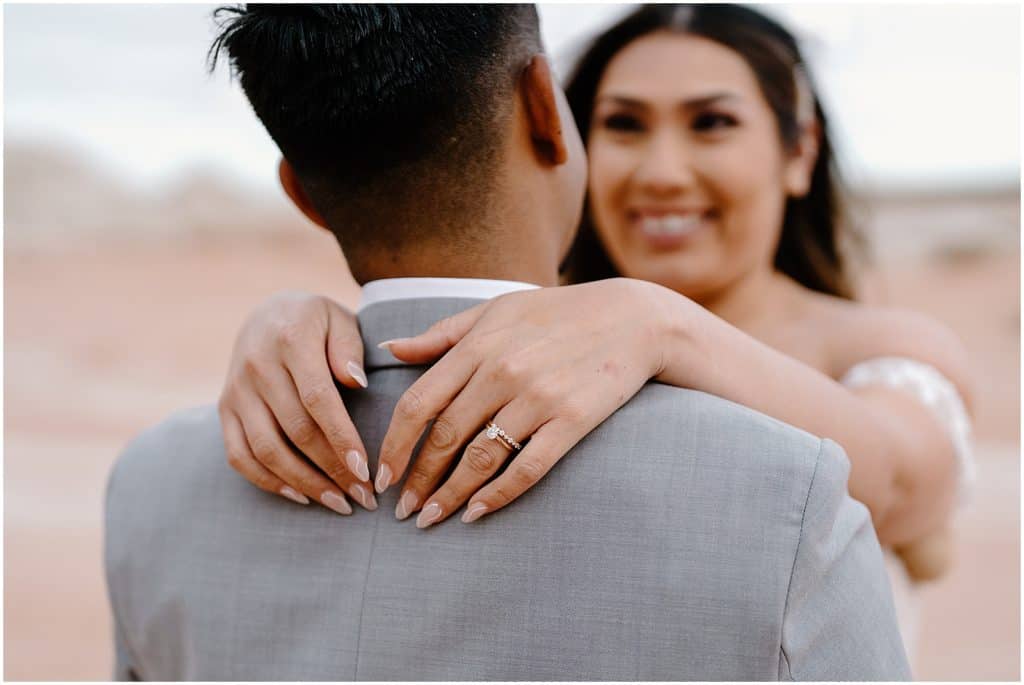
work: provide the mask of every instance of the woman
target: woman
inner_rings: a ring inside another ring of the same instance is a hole
[[[401,519],[420,509],[419,526],[435,524],[469,502],[463,520],[469,522],[506,505],[534,483],[581,438],[651,379],[717,394],[844,445],[851,462],[850,492],[870,509],[880,540],[917,580],[938,575],[949,565],[949,523],[955,495],[970,477],[967,416],[962,399],[969,399],[965,354],[951,333],[921,316],[857,304],[840,247],[851,237],[843,223],[825,114],[817,101],[794,38],[781,27],[748,8],[724,5],[642,6],[598,38],[582,58],[566,90],[589,154],[589,207],[567,264],[568,281],[587,285],[512,293],[446,320],[419,337],[391,342],[389,350],[404,362],[425,363],[449,352],[403,396],[384,442],[376,477],[378,493],[403,476],[416,441],[432,420],[431,432],[404,486],[396,513]],[[375,508],[365,454],[338,399],[314,392],[334,377],[350,387],[365,386],[352,316],[324,297],[287,296],[274,299],[250,318],[239,339],[220,407],[231,464],[256,485],[304,503],[308,495],[345,514],[344,490],[368,508]],[[461,449],[490,422],[529,442],[504,474],[490,483],[459,460]],[[913,631],[905,568],[890,563],[908,650]],[[326,477],[283,447],[285,434],[332,477]],[[271,409],[279,425],[255,422],[249,409],[257,399]],[[286,407],[303,407],[302,416],[287,418]],[[437,488],[452,461],[458,464],[451,477]],[[278,444],[276,452],[250,446]]]

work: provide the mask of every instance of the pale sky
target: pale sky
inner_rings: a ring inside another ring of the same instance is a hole
[[[5,5],[5,135],[8,142],[32,140],[76,147],[92,153],[98,163],[119,175],[146,184],[162,183],[198,167],[219,169],[248,185],[267,189],[275,184],[276,149],[254,116],[236,83],[230,83],[224,64],[212,78],[205,73],[204,57],[213,33],[209,5]],[[1019,8],[1012,5],[868,5],[769,5],[765,11],[782,19],[800,38],[837,133],[839,149],[852,180],[877,186],[951,187],[1017,183],[1019,176]],[[563,75],[571,55],[591,36],[629,9],[622,5],[541,5],[540,9],[547,48]]]

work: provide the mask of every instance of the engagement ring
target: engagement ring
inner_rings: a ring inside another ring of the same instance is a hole
[[[500,439],[513,450],[517,451],[522,449],[522,445],[513,439],[502,429],[492,422],[487,424],[486,436],[491,439]]]

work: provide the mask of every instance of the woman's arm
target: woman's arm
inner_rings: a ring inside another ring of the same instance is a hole
[[[876,386],[851,391],[825,374],[762,343],[686,299],[665,291],[661,321],[663,359],[655,378],[669,384],[700,389],[744,405],[822,437],[831,438],[844,447],[851,462],[849,491],[868,507],[883,545],[907,543],[941,526],[952,509],[956,486],[956,457],[947,430],[917,398],[899,390]],[[916,344],[927,349],[931,344],[928,337],[918,338]]]
[[[397,514],[402,519],[422,508],[418,523],[425,526],[447,518],[469,500],[466,521],[506,506],[538,481],[565,453],[651,379],[713,393],[844,445],[851,461],[850,492],[869,507],[883,543],[900,545],[939,527],[948,516],[955,488],[955,461],[946,431],[915,398],[895,390],[875,387],[851,391],[822,373],[760,342],[665,287],[642,281],[614,279],[577,286],[550,288],[501,296],[436,324],[422,335],[389,343],[392,354],[409,363],[426,363],[442,357],[401,397],[381,448],[376,484],[379,493],[402,478],[424,429],[431,428],[404,482]],[[279,493],[284,484],[313,497],[345,491],[370,508],[364,451],[337,395],[319,391],[333,386],[331,375],[352,388],[360,384],[349,365],[362,359],[357,328],[351,315],[324,297],[283,295],[253,314],[239,339],[221,406],[231,464],[256,485]],[[487,483],[512,454],[504,444],[487,436],[484,425],[492,420],[526,445],[502,475]],[[287,448],[279,436],[287,435],[332,478],[334,485]],[[921,331],[903,336],[906,357],[933,336]],[[922,359],[947,371],[941,360],[925,354]],[[456,469],[442,485],[442,477],[457,458]]]
[[[422,509],[417,525],[431,525],[451,515],[469,499],[465,520],[473,520],[508,504],[536,483],[573,445],[652,379],[715,394],[842,444],[852,461],[850,492],[870,509],[883,543],[900,545],[940,526],[951,509],[955,484],[955,461],[945,430],[915,398],[893,389],[873,388],[853,392],[820,372],[752,338],[686,298],[656,284],[628,279],[614,279],[590,284],[506,295],[440,322],[420,336],[390,343],[389,350],[403,360],[420,364],[445,355],[402,396],[382,445],[380,463],[388,470],[378,480],[378,491],[402,477],[416,442],[430,423],[434,423],[403,487],[399,517]],[[491,419],[518,440],[531,439],[501,476],[484,485],[509,457],[508,449],[482,431]],[[438,489],[443,474],[461,451],[462,457],[449,479]]]

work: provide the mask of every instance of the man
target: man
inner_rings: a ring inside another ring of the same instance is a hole
[[[210,406],[179,414],[138,438],[120,459],[110,480],[107,509],[107,571],[117,629],[118,676],[150,679],[425,680],[898,679],[908,675],[879,548],[867,512],[844,492],[849,465],[839,447],[710,395],[651,384],[574,448],[575,459],[551,473],[519,502],[470,526],[442,524],[423,532],[390,516],[395,503],[343,520],[325,510],[297,507],[252,487],[227,467],[216,410]],[[376,343],[412,334],[499,291],[557,283],[557,270],[579,218],[585,177],[582,143],[541,53],[536,11],[530,6],[269,6],[236,9],[213,49],[227,50],[255,111],[282,150],[281,179],[288,194],[311,219],[335,232],[366,300],[360,313],[370,389],[343,398],[371,455],[376,454],[397,399],[424,369],[399,364]],[[462,280],[386,280],[428,276]]]

